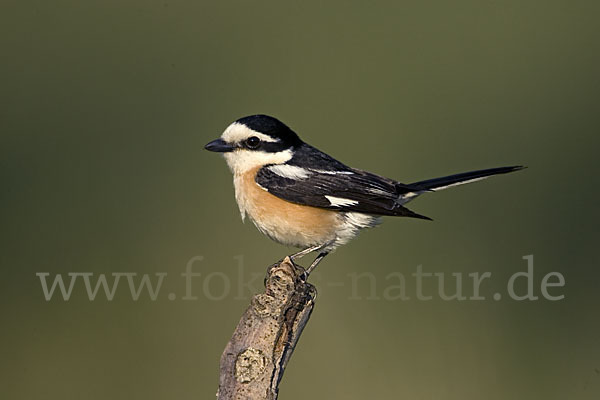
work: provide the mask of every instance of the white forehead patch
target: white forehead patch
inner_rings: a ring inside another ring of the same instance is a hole
[[[267,135],[256,131],[249,128],[245,125],[237,122],[234,122],[226,128],[221,137],[225,141],[228,143],[238,143],[247,139],[253,136],[258,137],[261,141],[266,142],[279,142],[279,139],[275,139]]]
[[[268,167],[269,170],[282,177],[292,179],[305,179],[313,173],[306,169],[297,166],[282,164],[280,165],[276,165]]]

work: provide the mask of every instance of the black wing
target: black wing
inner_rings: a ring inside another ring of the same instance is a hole
[[[287,176],[279,170],[277,166],[266,166],[260,169],[255,178],[257,183],[270,193],[284,200],[298,204],[348,212],[358,212],[376,215],[403,216],[426,219],[430,218],[415,213],[402,206],[397,200],[404,194],[419,190],[397,182],[368,172],[350,168],[336,161],[335,170],[331,169],[332,164],[328,162],[301,163],[312,168],[303,168],[296,166],[302,173],[295,176]],[[286,164],[294,167],[294,162]]]

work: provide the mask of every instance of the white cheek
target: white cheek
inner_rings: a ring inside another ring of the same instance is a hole
[[[287,150],[275,153],[270,153],[259,151],[255,151],[244,149],[238,149],[232,152],[224,153],[224,156],[228,166],[234,174],[242,174],[250,170],[270,164],[280,164],[284,163],[292,158],[292,154],[291,150]]]

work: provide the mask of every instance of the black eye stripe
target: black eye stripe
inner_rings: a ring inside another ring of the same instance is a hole
[[[269,153],[275,153],[290,149],[295,147],[287,143],[280,141],[273,142],[269,141],[264,141],[259,138],[255,136],[252,136],[235,143],[235,147],[239,149],[247,149],[253,151],[259,151]],[[255,140],[251,138],[255,138],[259,141],[255,144]]]
[[[245,140],[245,144],[247,148],[251,149],[255,149],[258,148],[261,143],[260,139],[259,138],[255,136],[252,136]]]

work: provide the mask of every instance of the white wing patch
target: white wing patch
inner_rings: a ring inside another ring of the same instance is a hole
[[[367,191],[372,194],[382,196],[388,196],[390,193],[381,189],[373,187],[369,188],[368,187]]]
[[[255,182],[257,185],[258,186],[263,190],[268,192],[269,191],[268,188],[265,187],[261,185],[257,182],[255,180]]]
[[[280,165],[276,165],[268,167],[269,170],[278,175],[285,178],[294,179],[306,179],[313,173],[309,170],[297,166],[282,164]]]
[[[359,202],[355,200],[348,199],[332,196],[325,195],[325,196],[330,203],[331,206],[338,207],[350,206],[358,204]]]
[[[421,191],[418,191],[420,192],[410,192],[403,194],[401,194],[398,198],[397,203],[401,205],[405,204],[422,194],[425,192]]]
[[[311,169],[311,171],[313,171],[317,173],[332,175],[349,175],[354,174],[353,172],[349,171],[335,171],[327,170]]]

